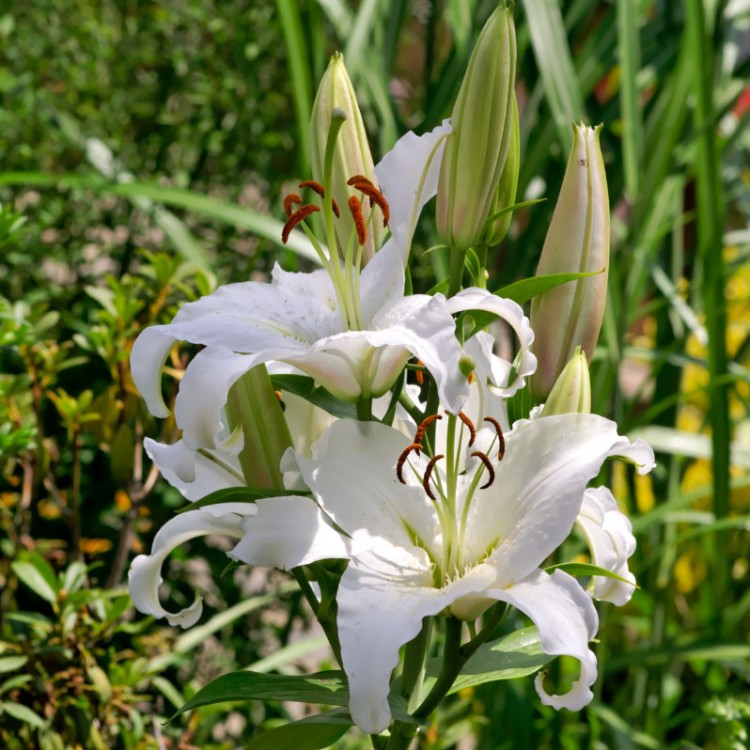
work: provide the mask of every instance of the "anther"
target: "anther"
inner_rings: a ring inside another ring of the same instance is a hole
[[[499,444],[498,453],[498,461],[502,460],[504,456],[506,447],[504,438],[501,426],[497,420],[491,417],[485,417],[484,421],[490,422],[495,428],[498,439]]]
[[[310,204],[306,204],[297,209],[288,219],[283,228],[282,233],[282,243],[286,244],[290,234],[293,229],[306,218],[313,213],[320,211],[320,207]]]
[[[409,454],[414,450],[418,456],[423,447],[418,443],[412,443],[400,454],[396,464],[396,471],[397,477],[402,484],[407,484],[403,476],[403,468]]]
[[[367,233],[366,229],[366,225],[362,211],[360,200],[355,196],[351,196],[348,200],[348,204],[354,223],[357,234],[358,241],[360,245],[365,245]]]
[[[438,454],[431,459],[427,465],[422,484],[427,495],[434,501],[438,500],[432,491],[429,483],[433,469],[438,460],[444,458],[444,454]]]
[[[416,381],[419,386],[423,386],[425,379],[424,375],[423,364],[421,360],[417,360],[417,364],[420,369],[415,370],[415,377]]]
[[[306,180],[298,184],[300,188],[309,188],[318,194],[321,198],[325,198],[325,191],[323,185],[316,181],[312,180]],[[340,219],[340,211],[335,199],[332,199],[332,209],[336,217]]]
[[[302,197],[297,193],[291,193],[285,197],[283,203],[284,208],[287,218],[290,218],[293,212],[293,205],[296,204],[302,203]]]
[[[471,453],[471,457],[476,457],[480,459],[489,473],[489,477],[487,482],[479,488],[481,489],[485,489],[489,487],[494,482],[495,476],[495,472],[487,455],[479,451],[475,451]]]
[[[383,227],[387,226],[390,219],[390,211],[389,206],[382,192],[367,178],[362,175],[355,175],[347,181],[347,184],[360,191],[370,199],[370,205],[376,204],[380,209],[383,216]]]
[[[470,433],[470,439],[468,445],[470,447],[472,446],[476,438],[476,429],[472,421],[471,421],[462,411],[458,413],[458,416],[463,423],[469,429]]]
[[[427,430],[432,423],[437,420],[442,420],[442,415],[434,414],[425,418],[420,424],[415,434],[414,439],[414,444],[421,444]]]

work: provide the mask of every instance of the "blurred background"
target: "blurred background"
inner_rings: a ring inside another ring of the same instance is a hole
[[[165,565],[168,601],[179,608],[200,588],[208,610],[200,625],[184,634],[133,612],[124,585],[128,563],[183,501],[153,470],[141,447],[144,436],[175,440],[175,424],[150,418],[130,381],[127,354],[143,326],[169,320],[180,305],[228,281],[266,278],[275,261],[290,270],[312,268],[303,245],[281,246],[282,195],[310,174],[309,116],[315,88],[332,52],[341,49],[358,94],[376,161],[409,129],[424,133],[449,115],[474,41],[495,2],[478,0],[161,0],[12,0],[0,9],[0,578],[0,746],[10,748],[206,748],[285,747],[259,738],[262,732],[304,715],[304,707],[271,701],[204,708],[164,723],[202,684],[235,668],[288,672],[334,667],[294,587],[283,573],[227,567],[221,538],[188,544]],[[610,290],[603,332],[592,367],[595,411],[618,421],[622,433],[646,438],[657,451],[658,469],[636,481],[614,466],[606,478],[633,522],[639,545],[631,564],[641,587],[625,608],[601,607],[596,700],[582,713],[555,712],[540,705],[530,679],[490,684],[454,695],[420,740],[420,747],[495,750],[525,748],[745,748],[750,746],[750,227],[750,3],[745,0],[519,0],[516,9],[522,149],[518,199],[548,198],[515,214],[508,238],[491,254],[490,290],[533,274],[564,170],[575,120],[601,124],[612,211]],[[423,254],[435,241],[430,205],[412,251],[415,289],[424,291],[447,270],[440,252]],[[187,354],[176,352],[167,363],[175,390]],[[353,732],[335,743],[340,749],[370,747]]]

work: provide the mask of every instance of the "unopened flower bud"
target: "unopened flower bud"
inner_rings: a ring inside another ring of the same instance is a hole
[[[375,182],[373,161],[362,117],[353,87],[344,65],[343,54],[334,53],[320,83],[312,109],[311,128],[311,157],[313,178],[332,191],[332,195],[338,206],[345,207],[351,195],[362,196],[346,183],[352,177],[361,175]],[[373,209],[368,200],[362,207],[364,219],[367,224],[367,239],[363,249],[363,262],[369,260],[382,243],[386,232],[383,223],[383,217],[378,213],[369,220]],[[337,136],[333,159],[331,185],[325,185],[325,152],[334,109],[342,110],[346,117]],[[346,211],[335,222],[336,237],[340,246],[344,249],[355,231],[353,219]]]
[[[535,335],[535,353],[538,359],[538,369],[531,379],[532,393],[541,401],[549,394],[553,384],[577,347],[581,347],[590,360],[600,332],[606,297],[610,238],[608,190],[599,140],[599,129],[580,125],[574,126],[574,142],[559,195],[537,269],[537,276],[568,272],[588,272],[594,275],[563,284],[541,294],[532,301],[530,319]]]
[[[502,1],[482,30],[472,55],[451,116],[452,134],[448,137],[441,165],[437,199],[437,227],[443,243],[462,251],[484,239],[486,219],[490,216],[496,191],[510,148],[514,110],[514,87],[516,60],[516,41],[512,10]]]
[[[508,154],[494,196],[492,206],[490,210],[490,217],[514,205],[520,168],[520,127],[517,100],[514,92],[513,99],[513,114],[511,126],[511,136]],[[508,231],[512,218],[512,212],[507,210],[497,218],[486,223],[484,243],[491,246],[499,244],[504,238]]]
[[[574,354],[557,379],[547,399],[543,409],[542,416],[550,416],[569,413],[591,413],[591,392],[590,379],[587,359],[585,353],[577,346]]]

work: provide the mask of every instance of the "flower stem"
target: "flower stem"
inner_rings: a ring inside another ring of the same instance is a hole
[[[363,421],[372,421],[372,398],[362,398],[356,402],[356,411],[358,420]]]
[[[449,283],[447,296],[451,297],[460,291],[462,284],[465,257],[466,251],[453,247],[451,249]]]

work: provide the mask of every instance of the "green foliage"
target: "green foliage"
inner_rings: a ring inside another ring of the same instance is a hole
[[[7,748],[158,748],[168,741],[207,748],[260,747],[362,747],[342,711],[302,719],[275,702],[236,707],[240,731],[208,704],[162,728],[162,719],[200,696],[217,674],[254,664],[268,651],[282,654],[271,666],[289,672],[290,641],[308,622],[297,595],[276,604],[228,571],[207,597],[208,622],[179,637],[145,619],[133,620],[121,585],[129,556],[141,550],[181,500],[150,470],[143,439],[175,440],[175,423],[153,421],[140,402],[127,367],[133,340],[145,325],[169,321],[180,305],[227,282],[267,273],[275,259],[294,269],[307,262],[304,240],[283,252],[278,246],[285,181],[309,176],[305,142],[312,90],[332,50],[343,49],[377,156],[407,129],[428,130],[450,112],[474,41],[494,2],[264,2],[249,0],[126,3],[44,0],[0,10],[0,466],[0,524],[6,533],[0,541],[0,742]],[[597,700],[580,715],[539,708],[530,680],[481,685],[469,659],[454,694],[418,739],[420,750],[447,748],[471,732],[481,750],[510,748],[697,747],[737,750],[748,745],[747,440],[750,356],[748,246],[747,112],[737,99],[747,85],[748,61],[733,52],[748,15],[742,3],[558,2],[517,2],[522,155],[517,204],[504,245],[489,250],[487,286],[524,302],[555,279],[522,281],[534,271],[562,175],[572,119],[600,122],[614,216],[610,295],[601,345],[592,364],[595,410],[615,418],[624,430],[659,429],[659,468],[651,481],[614,477],[618,498],[631,511],[639,545],[634,568],[641,588],[627,607],[601,616]],[[501,670],[537,669],[543,661],[518,617],[472,658]],[[411,272],[415,291],[425,291],[448,266],[428,223],[417,235]],[[303,376],[273,376],[274,385],[344,417],[353,412]],[[187,353],[175,349],[168,361],[163,395],[171,404]],[[225,557],[214,547],[193,547],[205,565],[221,572]],[[555,661],[546,680],[566,687],[576,674]],[[484,285],[482,257],[469,255],[466,278]],[[192,595],[169,583],[167,594],[178,607]],[[469,333],[482,322],[475,314],[462,328]]]

